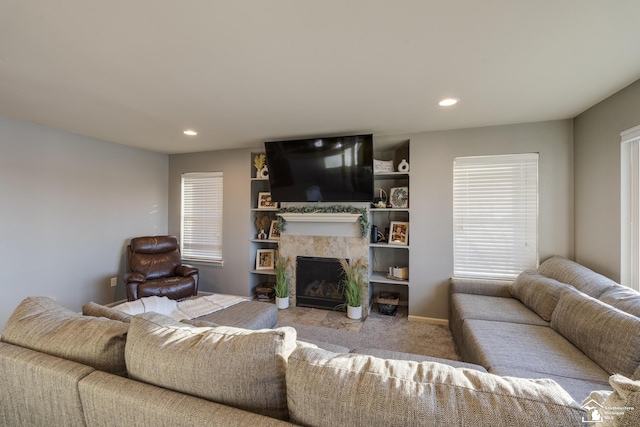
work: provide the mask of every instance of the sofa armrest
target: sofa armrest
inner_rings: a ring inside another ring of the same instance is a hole
[[[511,297],[510,289],[513,281],[482,279],[458,278],[454,277],[450,279],[450,294],[459,293],[482,295],[500,297]]]
[[[175,268],[175,275],[187,277],[198,273],[199,269],[195,267],[188,265],[181,265]]]
[[[138,273],[132,272],[134,273],[126,273],[124,276],[125,283],[133,283],[131,282],[138,283],[144,283],[146,280],[145,276],[139,273]]]

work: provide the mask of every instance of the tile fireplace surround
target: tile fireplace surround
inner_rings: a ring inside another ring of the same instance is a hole
[[[360,258],[368,259],[368,239],[360,237],[360,227],[355,223],[328,224],[323,222],[291,222],[287,220],[286,230],[282,232],[279,245],[281,255],[288,257],[292,260],[290,275],[290,302],[292,306],[296,306],[296,256],[335,258],[344,258],[352,260]],[[363,292],[363,318],[369,314],[369,295],[368,286],[365,281]]]

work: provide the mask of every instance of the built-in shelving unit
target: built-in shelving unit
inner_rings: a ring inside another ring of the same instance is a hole
[[[388,202],[392,196],[391,192],[393,188],[402,188],[406,187],[409,200],[406,207],[387,207],[383,208],[371,207],[369,216],[371,224],[376,226],[386,240],[369,243],[369,283],[371,290],[370,295],[374,298],[382,291],[398,293],[402,305],[408,304],[411,277],[409,265],[409,259],[411,238],[410,217],[410,171],[398,171],[398,166],[404,158],[409,163],[409,140],[390,150],[375,152],[375,158],[382,160],[393,160],[393,171],[374,173],[374,195]],[[392,222],[407,223],[408,231],[404,244],[389,243]],[[389,267],[406,267],[409,272],[408,279],[401,279],[389,277]]]

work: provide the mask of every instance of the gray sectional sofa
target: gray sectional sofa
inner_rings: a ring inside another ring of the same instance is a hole
[[[524,271],[513,283],[456,279],[452,279],[450,287],[450,328],[463,360],[485,367],[492,374],[525,378],[551,378],[562,386],[577,402],[581,402],[594,390],[610,390],[609,377],[616,373],[633,380],[640,380],[640,294],[565,258],[555,256],[544,261],[537,270]]]
[[[586,412],[554,381],[499,377],[485,372],[482,367],[460,363],[382,351],[368,354],[366,349],[353,353],[343,353],[321,348],[314,344],[297,341],[295,329],[288,327],[252,330],[224,326],[198,327],[152,312],[126,318],[106,310],[99,316],[77,314],[44,297],[26,298],[13,312],[0,338],[0,425],[15,426],[269,426],[290,425],[329,426],[439,426],[474,425],[509,426],[517,425],[562,426],[579,425]]]

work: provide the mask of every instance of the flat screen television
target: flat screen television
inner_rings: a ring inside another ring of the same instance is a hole
[[[265,142],[271,197],[275,202],[371,202],[373,198],[373,141],[372,134],[347,136],[314,138],[295,140]]]

